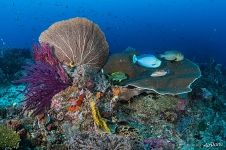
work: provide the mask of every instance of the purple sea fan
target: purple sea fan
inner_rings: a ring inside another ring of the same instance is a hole
[[[55,67],[56,68],[58,73],[60,76],[61,80],[62,80],[66,83],[67,83],[69,79],[68,78],[68,77],[65,72],[63,68],[58,61],[54,56],[53,49],[49,44],[43,43],[41,44],[34,44],[33,46],[33,50],[34,58],[35,62],[39,62],[38,61],[42,62],[46,64],[48,64]]]
[[[43,44],[34,44],[33,47],[34,59],[35,61],[39,61],[50,64],[51,65],[58,65],[58,61],[57,60],[54,56],[52,49],[49,45],[50,44],[41,43]]]
[[[25,66],[24,69],[25,69],[27,73],[28,74],[21,79],[13,82],[16,83],[27,83],[27,86],[24,92],[25,92],[25,109],[32,110],[33,110],[33,115],[38,115],[36,114],[42,113],[49,109],[49,108],[51,104],[51,100],[53,96],[63,90],[69,86],[69,84],[61,79],[61,75],[57,72],[60,72],[56,66],[45,63],[38,61],[40,62],[37,62],[31,66]]]

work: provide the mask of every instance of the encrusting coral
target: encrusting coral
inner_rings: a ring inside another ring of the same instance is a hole
[[[53,115],[55,119],[60,120],[62,120],[65,116],[69,116],[74,113],[79,112],[85,98],[85,96],[82,90],[81,91],[75,86],[69,86],[69,87],[64,90],[63,90],[54,96],[53,96],[50,109],[48,112],[49,113]]]
[[[85,133],[78,133],[73,135],[67,143],[69,150],[88,150],[86,149],[95,150],[130,150],[134,149],[134,142],[128,138],[122,136],[111,134],[107,134],[105,133],[99,134],[87,132],[83,132]]]
[[[179,100],[180,99],[173,97],[175,96],[169,96],[159,95],[155,96],[154,94],[150,94],[146,96],[140,96],[133,99],[128,106],[125,106],[125,108],[128,108],[132,110],[131,113],[133,117],[141,121],[141,122],[148,123],[154,122],[156,117],[165,112],[168,113],[168,111],[172,111],[176,110],[177,104]]]
[[[19,135],[14,131],[13,130],[6,127],[2,125],[0,125],[0,148],[3,149],[10,149],[17,148],[19,147],[19,143],[21,140]]]
[[[90,65],[95,68],[100,69],[104,65],[109,53],[108,47],[108,43],[106,41],[104,34],[96,24],[89,20],[84,18],[74,18],[70,19],[57,22],[52,25],[40,35],[39,40],[40,43],[47,43],[54,47],[56,56],[59,60],[61,62],[71,67],[83,65]]]

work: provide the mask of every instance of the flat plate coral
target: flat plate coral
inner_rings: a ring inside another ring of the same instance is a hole
[[[126,86],[133,86],[141,89],[145,89],[154,91],[161,95],[168,94],[172,95],[176,95],[189,92],[191,91],[190,85],[197,79],[201,76],[201,72],[198,65],[187,59],[182,60],[184,61],[174,62],[173,62],[165,60],[164,59],[162,64],[158,69],[167,69],[171,72],[165,76],[160,77],[162,78],[157,78],[150,76],[151,74],[157,70],[157,69],[149,69],[136,66],[131,62],[131,54],[121,53],[123,54],[115,54],[110,57],[108,62],[107,63],[104,68],[106,72],[107,73],[111,73],[111,71],[120,71],[125,73],[129,75],[130,79],[124,82],[125,87]]]

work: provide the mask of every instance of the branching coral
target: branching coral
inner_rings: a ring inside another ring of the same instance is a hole
[[[25,109],[32,110],[34,115],[45,112],[49,108],[51,104],[51,100],[53,96],[64,89],[69,86],[67,74],[66,74],[61,66],[57,60],[54,56],[52,52],[52,48],[48,45],[46,44],[43,44],[39,45],[34,45],[33,50],[35,62],[34,64],[29,64],[26,66],[24,68],[27,74],[19,80],[13,82],[16,83],[24,83],[28,84],[24,91],[25,95]]]
[[[96,91],[105,92],[111,85],[109,81],[107,79],[104,74],[100,73],[99,73],[95,75],[94,78],[95,87],[94,87]]]
[[[26,96],[25,103],[25,109],[32,110],[33,110],[33,114],[35,115],[39,113],[45,112],[46,109],[49,109],[51,102],[52,97],[59,92],[64,89],[68,86],[68,83],[63,83],[65,82],[61,80],[60,76],[56,67],[40,62],[37,62],[31,66],[24,67],[27,73],[28,74],[21,79],[14,82],[17,83],[26,83],[28,84],[24,92],[25,92],[25,98]]]
[[[34,60],[37,62],[38,61],[42,62],[43,63],[48,64],[56,68],[58,73],[60,76],[61,80],[65,82],[65,83],[68,82],[68,77],[65,72],[63,68],[58,61],[54,56],[52,47],[50,47],[50,45],[43,43],[41,44],[37,44],[33,45]]]
[[[33,47],[34,59],[35,61],[39,61],[47,63],[51,65],[57,65],[58,63],[57,59],[54,56],[52,52],[52,48],[47,44],[43,44],[45,43],[41,44],[34,44]]]

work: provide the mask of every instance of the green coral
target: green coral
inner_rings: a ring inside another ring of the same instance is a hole
[[[7,126],[0,125],[0,149],[9,148],[18,148],[20,140],[20,136],[14,131],[13,130],[6,127]]]
[[[122,72],[115,72],[113,73],[108,76],[111,81],[121,82],[122,81],[128,78],[126,74]]]

